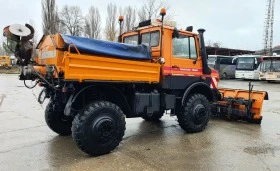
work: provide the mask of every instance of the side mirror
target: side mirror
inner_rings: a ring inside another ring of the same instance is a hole
[[[188,26],[186,29],[186,31],[192,32],[193,30],[193,26]]]
[[[172,38],[179,38],[179,32],[177,28],[175,27],[172,34]]]

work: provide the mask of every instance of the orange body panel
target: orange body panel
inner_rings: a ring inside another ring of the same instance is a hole
[[[80,55],[76,54],[66,53],[65,56],[65,80],[78,80],[81,82],[85,80],[105,80],[110,81],[133,82],[141,82],[158,83],[160,76],[160,65],[155,63],[142,62],[136,61],[124,60],[111,58],[107,58],[94,56]]]
[[[160,64],[156,63],[152,63],[150,60],[142,61],[127,60],[114,58],[107,56],[101,56],[90,54],[85,54],[75,53],[65,50],[65,51],[61,49],[64,47],[64,42],[60,35],[56,33],[53,37],[58,48],[56,48],[50,36],[46,36],[39,45],[39,56],[37,60],[39,64],[54,65],[56,66],[59,72],[64,72],[64,80],[89,81],[95,81],[99,80],[104,81],[110,81],[133,82],[139,82],[158,83],[160,79]]]

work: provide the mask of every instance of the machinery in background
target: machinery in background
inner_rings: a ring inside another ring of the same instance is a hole
[[[264,56],[263,58],[262,56],[262,61],[260,65],[260,80],[265,80],[269,82],[276,81],[280,81],[280,56]]]
[[[208,65],[213,68],[219,72],[219,75],[221,79],[226,79],[235,78],[236,66],[237,57],[231,56],[212,55],[208,55]]]
[[[252,80],[259,80],[260,72],[260,65],[262,56],[258,55],[244,55],[240,56],[235,56],[239,58],[237,60],[236,67],[235,78],[239,79]]]

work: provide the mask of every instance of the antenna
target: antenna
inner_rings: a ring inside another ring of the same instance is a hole
[[[274,8],[275,0],[267,0],[267,10],[264,25],[264,37],[263,41],[264,47],[263,52],[264,50],[264,55],[272,55],[273,37],[273,33],[274,15]]]

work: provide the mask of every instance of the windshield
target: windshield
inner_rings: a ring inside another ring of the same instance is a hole
[[[256,58],[252,57],[244,57],[242,58],[238,58],[237,66],[236,69],[253,70],[254,68],[254,62],[255,60],[254,59]]]
[[[197,57],[196,50],[195,41],[194,37],[189,37],[185,35],[180,35],[179,38],[173,38],[172,41],[173,55],[176,57],[183,58],[196,59]]]
[[[280,61],[263,61],[262,64],[261,71],[264,72],[280,72]]]

